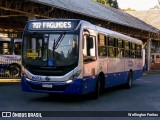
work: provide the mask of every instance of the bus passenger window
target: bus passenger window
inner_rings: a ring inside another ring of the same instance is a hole
[[[111,57],[115,57],[116,55],[116,50],[115,45],[116,47],[115,39],[110,37],[109,36],[108,43],[108,56]]]
[[[125,41],[125,56],[126,58],[130,58],[130,42]]]
[[[136,56],[137,58],[141,58],[142,56],[142,46],[140,45],[136,45]]]
[[[6,41],[2,41],[0,47],[1,45],[1,54],[9,54],[7,55],[11,54],[12,49],[11,44],[10,42]]]
[[[156,63],[160,63],[160,56],[158,55],[156,55]]]
[[[105,36],[101,34],[99,34],[98,37],[98,55],[101,56],[107,56],[107,40]]]
[[[96,51],[95,46],[95,37],[91,36],[84,36],[83,43],[83,52],[84,62],[88,62],[86,63],[91,62],[96,60],[96,56],[95,49]]]
[[[135,43],[131,43],[131,58],[135,58]]]
[[[115,48],[113,47],[109,47],[109,54],[108,52],[109,56],[110,57],[115,57]]]
[[[14,53],[17,55],[21,55],[21,44],[22,46],[21,42],[15,42],[15,46]]]
[[[118,46],[117,57],[121,58],[122,56],[123,58],[124,50],[123,45],[123,41],[119,39],[118,40]]]

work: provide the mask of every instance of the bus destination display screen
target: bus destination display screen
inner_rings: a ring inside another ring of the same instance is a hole
[[[32,21],[30,22],[29,22],[28,26],[28,30],[72,30],[76,29],[77,25],[78,25],[78,21]]]

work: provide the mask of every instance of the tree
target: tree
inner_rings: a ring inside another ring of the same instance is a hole
[[[104,4],[104,5],[113,7],[118,9],[119,7],[118,8],[118,4],[117,0],[94,0],[94,1]]]
[[[160,0],[158,0],[158,4],[156,5],[152,8],[149,9],[160,9]]]
[[[130,11],[136,11],[136,10],[129,8],[125,9],[120,9],[123,11],[129,12]]]

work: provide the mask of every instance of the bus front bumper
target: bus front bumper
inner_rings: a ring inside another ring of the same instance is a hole
[[[84,82],[83,79],[78,79],[74,80],[70,83],[58,83],[40,82],[30,81],[26,80],[26,77],[22,76],[21,81],[22,91],[29,92],[35,92],[55,94],[73,94],[77,95],[90,93],[90,92],[94,91],[95,88],[93,84],[93,80],[92,80],[89,80]],[[92,86],[90,85],[91,83],[91,81],[92,81]],[[86,87],[89,86],[90,86],[92,87]]]

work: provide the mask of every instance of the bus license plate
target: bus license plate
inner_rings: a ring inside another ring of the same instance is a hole
[[[50,84],[42,84],[42,87],[45,88],[52,88],[52,85]]]

